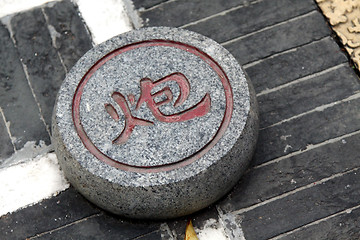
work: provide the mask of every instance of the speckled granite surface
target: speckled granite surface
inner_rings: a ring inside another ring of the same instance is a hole
[[[79,191],[96,204],[115,213],[135,218],[169,218],[188,214],[207,206],[222,196],[235,184],[246,169],[254,150],[257,137],[258,125],[257,106],[251,82],[247,79],[237,62],[228,51],[215,42],[201,35],[185,30],[160,27],[162,28],[146,28],[121,35],[99,45],[85,54],[68,74],[59,92],[53,123],[53,141],[61,166],[69,180]],[[149,102],[128,107],[131,101],[123,97],[121,103],[112,98],[114,92],[124,96],[133,96],[135,102],[139,102],[145,91],[141,84],[142,78],[154,83],[160,79],[175,73],[181,73],[182,81],[177,82],[169,78],[173,85],[166,85],[167,81],[152,87],[149,93],[154,94],[167,87],[170,94],[175,88],[173,100],[160,106]],[[127,121],[133,117],[151,122],[149,126],[135,125],[130,131],[125,142],[118,144],[112,140],[129,129]],[[108,114],[105,106],[110,103],[117,106],[118,122]],[[178,98],[185,94],[188,95],[180,106],[174,107]],[[208,94],[208,102],[203,101]],[[117,104],[126,106],[121,108]]]

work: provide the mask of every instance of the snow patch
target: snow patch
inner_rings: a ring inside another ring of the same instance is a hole
[[[287,153],[288,150],[292,149],[292,146],[288,144],[287,144],[284,149],[284,153]]]
[[[49,24],[48,23],[48,28],[52,41],[52,45],[56,50],[58,47],[56,43],[57,38],[60,38],[61,36],[61,34],[60,33],[56,31],[55,27]]]
[[[206,221],[204,226],[203,229],[196,229],[195,227],[195,232],[197,233],[199,240],[228,240],[228,239],[222,226],[221,223],[220,223],[214,219],[211,218]]]
[[[144,8],[141,8],[137,10],[136,10],[132,0],[123,0],[124,5],[128,16],[133,27],[133,28],[138,29],[142,27],[143,27],[143,21],[138,12],[138,11],[142,11],[140,10]]]
[[[31,161],[20,164],[3,169],[0,169],[0,216],[35,203],[47,198],[51,197],[68,188],[69,184],[65,179],[63,174],[60,170],[55,153],[48,153],[34,159]]]
[[[284,141],[288,140],[286,139],[293,136],[291,135],[284,135],[286,136],[281,136],[280,139]]]
[[[94,43],[98,44],[116,35],[132,30],[130,20],[126,13],[124,4],[122,0],[105,0],[101,1],[95,0],[75,0],[78,6],[82,16],[90,30],[92,34]]]
[[[29,141],[27,142],[26,142],[23,148],[19,150],[16,151],[11,157],[7,159],[2,161],[0,164],[0,169],[12,166],[18,164],[30,161],[34,158],[40,155],[42,155],[49,152],[53,150],[53,146],[51,145],[46,145],[44,141],[40,141],[38,146],[35,141]]]
[[[1,0],[0,3],[0,17],[1,17],[12,14],[30,9],[34,7],[42,5],[50,1],[48,0]]]

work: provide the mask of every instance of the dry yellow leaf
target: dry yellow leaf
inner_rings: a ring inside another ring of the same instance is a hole
[[[187,223],[185,235],[185,239],[183,240],[199,240],[196,234],[191,221],[190,219]]]

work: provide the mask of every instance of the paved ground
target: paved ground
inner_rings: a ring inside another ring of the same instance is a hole
[[[195,0],[191,1],[171,0],[134,0],[135,7],[139,12],[145,26],[163,25],[180,27],[198,32],[217,40],[232,53],[244,67],[256,89],[260,110],[260,133],[256,152],[249,170],[232,192],[214,205],[191,216],[195,227],[200,229],[211,220],[222,225],[230,239],[354,239],[360,239],[360,81],[348,58],[334,39],[331,30],[313,0]],[[49,144],[50,118],[56,92],[66,73],[81,55],[92,46],[91,38],[78,15],[75,7],[69,0],[56,3],[3,19],[6,25],[0,24],[0,105],[1,109],[0,128],[0,165],[17,150],[21,149],[27,141],[44,141]],[[183,239],[187,218],[161,222],[145,222],[119,218],[102,211],[88,202],[71,187],[57,196],[0,218],[0,239]],[[12,124],[6,126],[4,119]]]

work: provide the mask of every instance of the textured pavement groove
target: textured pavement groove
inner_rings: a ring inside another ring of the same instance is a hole
[[[243,219],[242,226],[247,240],[256,239],[267,239],[275,236],[279,234],[293,229],[335,213],[358,205],[358,197],[360,193],[360,186],[358,183],[360,176],[360,169],[355,171],[350,171],[345,175],[330,180],[326,182],[298,192],[285,198],[280,199],[246,212],[242,214]]]
[[[360,91],[360,85],[357,77],[353,70],[347,66],[341,65],[340,67],[331,71],[298,83],[289,86],[268,94],[258,96],[258,101],[260,106],[260,116],[265,116],[260,118],[260,127],[264,128],[285,119],[287,119],[325,104],[331,103],[338,100],[344,99]],[[338,81],[340,77],[343,81]]]
[[[4,120],[3,116],[0,116],[0,146],[2,146],[2,149],[0,153],[0,162],[1,164],[1,159],[6,159],[6,158],[11,156],[14,152],[14,148],[12,144],[12,142],[7,129],[6,124]],[[2,115],[2,112],[0,112],[0,115]]]
[[[347,209],[330,217],[325,220],[321,221],[317,221],[311,224],[309,224],[281,236],[281,235],[272,240],[279,239],[283,240],[300,239],[298,238],[307,239],[335,239],[339,240],[358,239],[359,233],[357,229],[359,226],[358,224],[360,220],[360,205],[353,208]]]
[[[253,32],[272,25],[309,12],[315,9],[315,3],[311,0],[296,1],[286,0],[271,0],[273,1],[263,0],[237,9],[233,11],[218,15],[218,16],[186,26],[185,28],[202,34],[211,38],[220,43],[224,42],[239,36]],[[262,16],[260,17],[254,17],[256,16]]]
[[[261,164],[272,159],[277,158],[292,152],[299,150],[306,149],[307,145],[314,144],[349,133],[356,131],[360,129],[360,99],[358,98],[353,100],[341,103],[328,108],[310,113],[299,118],[296,118],[282,124],[259,131],[259,140],[262,144],[258,145],[252,164],[255,165]]]
[[[162,4],[156,8],[152,10],[144,11],[141,15],[144,20],[144,26],[166,26],[179,27],[190,22],[193,22],[210,16],[219,12],[219,11],[223,11],[246,4],[256,1],[254,0],[216,0],[210,1],[196,0],[191,1],[169,1]]]
[[[68,71],[78,58],[92,46],[92,41],[79,16],[76,8],[71,1],[63,1],[54,4],[46,5],[42,8],[37,8],[14,15],[3,19],[8,25],[0,24],[0,105],[5,119],[8,124],[15,147],[18,151],[29,141],[39,142],[41,140],[50,145],[50,139],[44,123],[41,119],[45,119],[49,125],[50,119],[57,90],[62,81],[65,74],[64,63]],[[68,189],[58,196],[12,214],[0,217],[0,239],[15,239],[29,237],[51,230],[94,214],[100,211],[85,200],[74,190]],[[0,150],[5,159],[12,153],[9,145],[8,132],[1,133],[1,140],[7,143]],[[43,107],[41,113],[47,115],[40,115],[39,106]],[[9,29],[11,30],[13,38],[10,37]],[[4,129],[1,123],[1,132]],[[35,102],[35,96],[39,103]],[[2,116],[0,122],[4,121]],[[80,198],[83,202],[76,200]]]
[[[283,51],[309,43],[315,40],[319,40],[324,37],[329,35],[330,33],[329,29],[324,22],[323,17],[318,11],[314,10],[312,12],[296,17],[285,22],[262,29],[253,34],[248,34],[243,37],[236,38],[224,43],[223,46],[229,50],[238,60],[240,64],[247,64],[255,60],[261,59]],[[312,25],[312,28],[307,27]]]
[[[50,124],[52,111],[58,89],[66,73],[81,56],[92,47],[91,39],[73,4],[67,0],[55,4],[51,7],[45,4],[44,9],[39,8],[18,14],[6,20],[8,26],[0,24],[0,64],[0,74],[1,78],[0,93],[0,106],[3,111],[5,119],[9,123],[11,136],[14,137],[14,145],[18,151],[29,141],[39,142],[41,140],[50,145],[50,138],[42,120],[44,118],[48,128]],[[0,159],[5,159],[14,152],[8,149],[9,141],[8,137],[2,134],[1,139],[4,143],[4,147],[0,153]],[[10,36],[9,29],[11,29],[12,37]]]
[[[92,236],[96,236],[96,239],[101,239],[105,240],[109,239],[132,239],[143,236],[145,240],[145,236],[152,232],[153,236],[159,236],[159,232],[153,232],[159,230],[159,223],[150,224],[127,221],[121,221],[121,225],[118,218],[111,215],[102,214],[100,215],[96,215],[65,227],[47,233],[37,237],[31,238],[34,239],[88,239],[92,237]]]
[[[25,74],[20,58],[11,38],[9,32],[4,25],[0,24],[0,74],[1,78],[0,97],[0,106],[7,122],[11,122],[9,127],[12,138],[14,136],[14,145],[17,150],[21,149],[27,141],[37,141],[42,140],[49,144],[50,140],[49,136],[44,124],[41,120],[40,112]],[[6,135],[2,135],[1,138],[6,137]],[[0,151],[4,151],[3,147]],[[7,157],[9,154],[5,154]]]
[[[153,7],[157,7],[157,5],[161,4],[166,2],[170,0],[133,0],[134,7],[137,9],[148,9]]]
[[[46,232],[81,219],[91,216],[100,212],[100,211],[87,201],[78,193],[74,189],[70,188],[57,196],[43,201],[30,207],[21,210],[9,215],[2,216],[0,219],[0,239],[23,239],[26,237],[32,237],[44,232]]]
[[[235,188],[233,192],[223,201],[219,205],[224,212],[233,212],[253,205],[304,186],[333,175],[346,169],[352,169],[360,166],[360,157],[358,153],[351,150],[360,148],[360,133],[356,135],[344,138],[336,142],[325,145],[313,150],[305,152],[259,168],[253,168],[245,175]]]
[[[259,93],[265,90],[277,87],[295,80],[302,77],[315,73],[337,65],[341,63],[347,62],[347,58],[339,49],[336,43],[330,38],[325,38],[318,41],[315,41],[303,46],[284,52],[275,56],[271,56],[249,66],[244,66],[245,70],[248,74],[253,83],[256,92]],[[328,57],[330,52],[332,56]]]
[[[29,80],[39,104],[41,112],[48,128],[50,127],[52,111],[54,105],[57,92],[65,76],[66,72],[62,65],[59,57],[56,51],[52,46],[52,40],[48,30],[45,18],[41,9],[36,9],[15,15],[11,20],[11,25],[13,32],[13,36],[16,42],[16,46],[23,64],[26,66],[26,70],[28,74]]]

